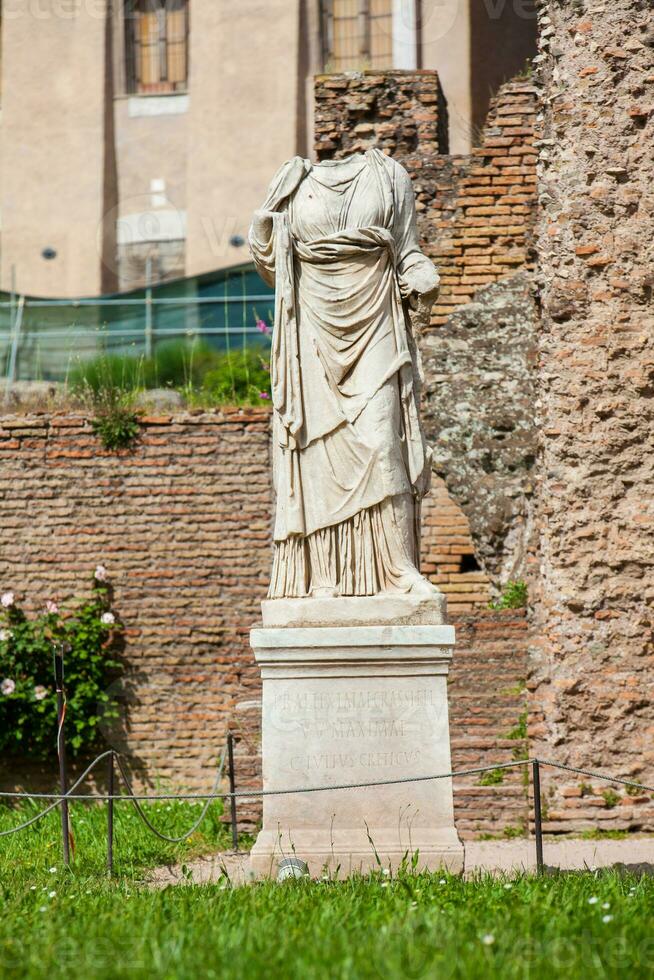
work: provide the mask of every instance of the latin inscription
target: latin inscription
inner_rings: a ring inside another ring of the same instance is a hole
[[[438,728],[438,717],[444,706],[433,689],[296,691],[292,689],[275,694],[272,702],[270,722],[276,730],[288,736],[288,760],[293,771],[304,773],[346,769],[376,769],[409,770],[419,765],[421,758],[420,748],[433,738]]]
[[[290,759],[291,769],[298,771],[321,771],[345,769],[357,767],[368,768],[407,768],[419,762],[421,753],[418,749],[414,751],[386,751],[354,753],[321,753],[295,756]]]
[[[308,692],[293,694],[286,692],[276,695],[274,701],[275,710],[283,710],[295,713],[302,711],[355,711],[387,708],[396,709],[433,706],[435,702],[433,691],[420,690],[412,691],[334,692],[330,693]]]

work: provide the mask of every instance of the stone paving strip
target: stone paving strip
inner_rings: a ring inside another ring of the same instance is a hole
[[[592,870],[619,865],[654,873],[654,837],[640,837],[627,840],[589,840],[573,838],[558,840],[544,840],[544,858],[548,869],[558,868],[562,870]],[[147,882],[156,888],[179,884],[202,884],[219,882],[227,874],[234,885],[248,884],[253,880],[250,873],[248,852],[229,851],[196,859],[185,864],[158,868]],[[516,874],[525,871],[534,872],[536,867],[534,840],[512,840],[508,841],[469,841],[465,843],[465,875],[470,877],[477,873]]]

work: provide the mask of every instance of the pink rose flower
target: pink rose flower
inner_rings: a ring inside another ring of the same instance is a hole
[[[52,615],[56,614],[60,611],[57,603],[52,600],[48,600],[45,605],[46,612]]]
[[[6,678],[0,684],[0,691],[3,695],[8,696],[14,693],[16,687],[15,683],[12,679]]]
[[[101,623],[104,625],[113,625],[115,622],[115,616],[110,612],[104,612],[101,617]]]
[[[102,582],[106,581],[107,575],[106,569],[103,565],[99,564],[96,568],[94,574],[95,581]]]
[[[14,605],[15,599],[13,592],[8,591],[0,597],[0,601],[1,605],[5,608],[9,608]]]
[[[42,701],[47,695],[47,689],[42,685],[37,685],[34,689],[34,696],[37,701]]]

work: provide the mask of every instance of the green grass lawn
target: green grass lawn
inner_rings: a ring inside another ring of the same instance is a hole
[[[375,875],[339,883],[333,881],[270,883],[234,888],[226,881],[212,885],[182,885],[153,891],[147,884],[147,868],[228,846],[228,830],[220,823],[217,807],[187,845],[166,845],[146,833],[131,810],[121,803],[116,816],[116,879],[109,881],[104,871],[105,810],[76,804],[73,810],[77,854],[70,870],[62,867],[56,811],[30,831],[0,840],[0,977],[97,978],[272,978],[429,977],[530,978],[649,977],[654,971],[654,884],[651,878],[622,877],[613,872],[466,881],[446,875]],[[190,804],[159,804],[148,809],[152,819],[170,834],[182,832],[200,811]],[[14,825],[27,812],[0,807],[0,830]]]

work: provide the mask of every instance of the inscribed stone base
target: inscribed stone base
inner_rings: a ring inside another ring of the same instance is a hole
[[[253,629],[251,641],[263,680],[263,783],[265,791],[419,778],[415,781],[348,789],[264,796],[263,827],[251,854],[251,867],[258,876],[276,875],[278,860],[294,854],[307,863],[312,875],[318,875],[326,867],[343,875],[382,866],[397,869],[405,856],[417,855],[417,868],[462,870],[463,848],[454,829],[451,779],[419,779],[451,771],[447,694],[447,676],[455,634],[449,625],[411,625],[294,627]]]

